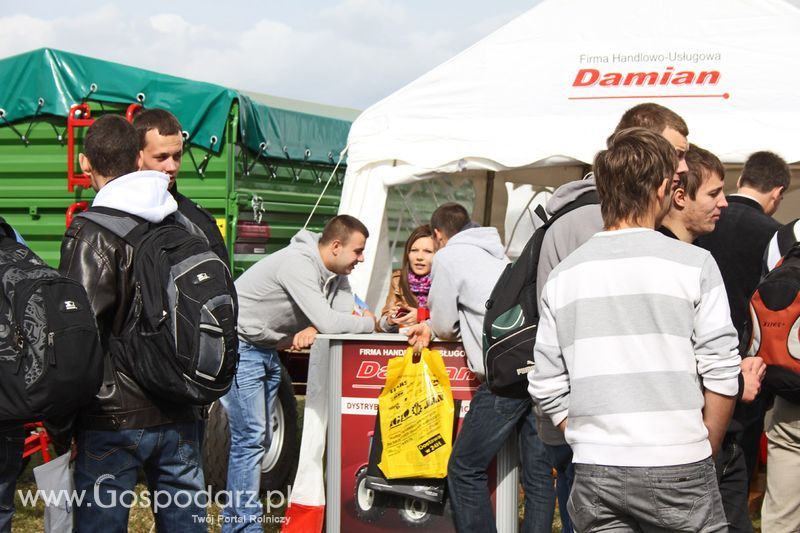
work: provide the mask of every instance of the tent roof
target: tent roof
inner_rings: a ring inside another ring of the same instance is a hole
[[[144,95],[144,106],[164,108],[174,113],[188,133],[193,144],[218,152],[230,108],[236,100],[239,104],[240,132],[247,146],[256,152],[266,143],[265,155],[327,163],[344,149],[350,124],[357,112],[350,110],[239,91],[213,84],[186,79],[52,49],[44,48],[0,60],[0,106],[8,122],[28,120],[38,115],[66,117],[72,105],[88,100],[124,104],[137,102],[137,95]]]
[[[800,9],[782,0],[676,0],[667,5],[631,0],[546,0],[481,41],[366,110],[352,125],[349,141],[349,174],[377,165],[392,165],[394,183],[452,167],[500,170],[525,167],[554,156],[589,163],[625,110],[644,101],[660,102],[682,115],[690,125],[690,140],[718,154],[726,163],[741,163],[756,149],[772,149],[791,162],[800,160],[800,113],[795,94],[800,82],[800,69],[793,68],[800,45]]]
[[[800,111],[795,94],[800,84],[800,69],[794,68],[800,48],[800,9],[783,0],[676,0],[666,4],[636,0],[545,0],[469,48],[366,110],[353,122],[348,140],[348,167],[339,211],[358,217],[378,238],[368,240],[364,263],[350,277],[353,288],[373,305],[386,286],[386,274],[390,264],[386,204],[389,186],[437,177],[443,174],[491,176],[492,194],[483,189],[477,194],[484,203],[500,204],[506,181],[554,186],[579,176],[601,148],[626,109],[643,102],[659,102],[685,117],[690,130],[689,140],[717,154],[726,163],[741,164],[751,152],[764,149],[775,151],[791,162],[800,161]],[[506,212],[490,211],[492,223]]]

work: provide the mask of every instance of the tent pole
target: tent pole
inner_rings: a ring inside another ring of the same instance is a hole
[[[484,209],[482,226],[486,227],[491,225],[491,220],[493,200],[493,193],[495,177],[495,171],[487,171],[487,178],[484,205]]]

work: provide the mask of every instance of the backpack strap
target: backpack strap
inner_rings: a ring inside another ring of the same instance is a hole
[[[547,223],[549,218],[544,207],[540,204],[538,204],[534,210],[535,214],[541,219],[543,223]]]
[[[786,224],[779,228],[776,234],[777,238],[778,249],[781,256],[786,255],[791,247],[800,240],[800,235],[796,234],[795,230],[800,231],[800,219],[798,219],[793,222]]]
[[[110,231],[127,242],[130,241],[126,238],[134,229],[147,222],[124,211],[106,207],[94,207],[89,210],[78,213],[75,217],[85,218],[93,222]]]
[[[208,236],[189,218],[178,210],[170,216],[174,216],[175,221],[185,229],[191,234],[195,236],[201,237],[206,243],[210,243]]]
[[[555,213],[547,220],[546,226],[549,228],[557,219],[576,209],[589,205],[599,204],[599,197],[596,189],[590,189],[583,193],[574,200],[567,204]]]

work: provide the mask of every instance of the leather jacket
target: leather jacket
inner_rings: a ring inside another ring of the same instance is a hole
[[[102,387],[92,402],[80,411],[77,418],[78,428],[94,430],[108,430],[145,428],[170,423],[192,421],[203,417],[204,409],[184,404],[173,404],[155,397],[141,389],[131,377],[115,366],[110,356],[109,347],[113,337],[119,335],[125,322],[134,294],[132,275],[133,248],[110,231],[85,218],[77,217],[67,230],[61,248],[61,259],[59,270],[65,275],[81,283],[86,290],[89,300],[96,315],[101,342],[106,356],[105,373]]]

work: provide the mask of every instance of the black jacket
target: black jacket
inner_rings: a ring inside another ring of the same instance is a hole
[[[746,322],[749,317],[749,301],[761,277],[764,253],[770,240],[780,226],[777,221],[765,214],[760,204],[754,200],[747,197],[733,195],[727,197],[728,207],[722,210],[720,217],[713,232],[698,238],[695,244],[709,250],[719,266],[728,297],[733,324],[742,340]]]
[[[85,218],[77,217],[67,230],[62,244],[59,270],[65,275],[79,282],[84,286],[97,319],[99,333],[104,352],[108,355],[110,343],[121,330],[131,305],[134,289],[131,278],[133,249],[121,239],[106,229]],[[77,425],[83,429],[108,430],[144,428],[170,423],[195,420],[203,417],[202,409],[188,405],[172,404],[153,397],[141,389],[132,378],[116,367],[109,356],[106,361],[104,383],[94,400],[78,414]]]
[[[170,191],[178,206],[178,211],[185,216],[201,230],[208,240],[212,251],[230,268],[232,267],[230,262],[229,253],[215,219],[212,214],[187,197],[178,192],[177,187],[177,182]]]
[[[757,201],[743,196],[734,195],[726,197],[729,205],[723,210],[713,232],[698,238],[695,244],[709,250],[719,266],[726,290],[731,311],[731,318],[739,336],[741,351],[749,319],[749,301],[761,277],[764,253],[771,238],[780,225],[777,221],[765,214],[762,207]],[[728,433],[738,434],[749,443],[744,443],[748,462],[748,470],[751,470],[752,452],[752,437],[742,434],[756,431],[760,435],[763,416],[763,407],[761,398],[757,398],[752,404],[737,403],[729,428]]]

